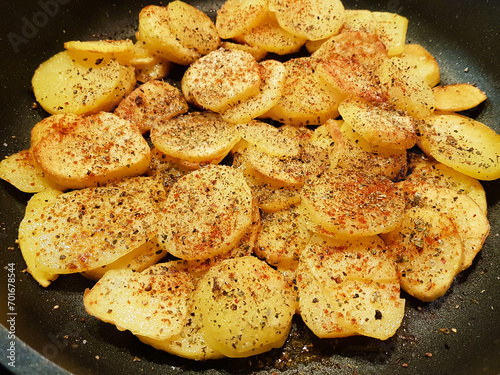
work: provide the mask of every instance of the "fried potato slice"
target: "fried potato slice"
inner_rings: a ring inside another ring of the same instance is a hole
[[[284,55],[294,53],[299,51],[306,41],[306,39],[292,34],[285,30],[281,27],[273,14],[269,13],[267,15],[258,25],[248,32],[232,39],[236,41],[250,45],[271,53],[275,53],[279,55]]]
[[[167,339],[181,332],[187,320],[191,302],[190,298],[194,290],[194,282],[182,261],[157,264],[141,272],[135,272],[129,269],[110,270],[90,289],[86,289],[83,300],[87,313],[105,322],[113,324],[121,331],[128,330],[134,334],[148,337],[158,340]]]
[[[233,168],[225,166],[208,166],[198,171],[195,171],[183,177],[176,182],[169,192],[163,213],[163,217],[158,224],[158,235],[159,243],[173,255],[179,258],[189,260],[210,258],[228,251],[235,246],[252,223],[252,194],[241,172]]]
[[[290,286],[286,283],[282,274],[272,268],[266,263],[252,256],[247,256],[226,260],[213,266],[197,285],[200,295],[198,307],[202,316],[204,334],[204,338],[211,347],[229,357],[245,357],[261,353],[283,345],[288,335],[295,310],[294,296]]]
[[[316,288],[311,290],[315,295],[306,295],[300,291],[301,285],[299,285],[299,308],[303,319],[325,337],[341,337],[354,334],[359,334],[384,340],[394,335],[400,325],[404,315],[404,300],[399,298],[400,290],[394,259],[382,240],[376,236],[346,241],[333,240],[320,236],[314,236],[304,251],[298,266],[303,269],[302,275],[309,272],[313,280],[306,280]],[[319,303],[325,309],[321,311],[314,305]]]
[[[150,80],[137,88],[124,99],[120,103],[114,111],[115,115],[136,125],[142,133],[146,133],[156,124],[160,124],[176,116],[186,113],[189,108],[187,101],[183,96],[180,90],[166,82],[155,80]]]
[[[395,13],[385,12],[371,12],[377,21],[377,34],[382,42],[384,43],[387,48],[389,57],[399,55],[404,49],[408,24],[408,19]]]
[[[475,257],[481,249],[485,240],[489,234],[490,228],[489,221],[485,213],[472,198],[464,194],[460,194],[453,190],[448,188],[423,185],[417,182],[405,181],[404,186],[405,192],[411,204],[421,207],[428,207],[443,213],[447,215],[455,225],[458,231],[463,244],[463,259],[460,270],[464,270],[472,264]]]
[[[458,114],[437,114],[428,117],[418,126],[420,135],[417,143],[424,152],[438,161],[464,174],[480,180],[494,180],[500,177],[500,135],[483,123]]]
[[[351,128],[347,123],[343,122],[340,127],[340,131],[343,137],[345,151],[341,153],[338,160],[337,167],[345,169],[353,169],[363,171],[364,173],[384,176],[394,181],[402,179],[406,176],[407,164],[407,156],[405,150],[393,151],[371,145]]]
[[[65,188],[49,179],[45,174],[43,170],[36,162],[32,154],[31,150],[23,150],[0,161],[0,178],[6,181],[21,191],[27,193],[36,193],[48,189],[64,191]]]
[[[175,182],[180,178],[191,172],[192,170],[184,167],[175,159],[165,154],[153,147],[151,151],[151,162],[145,175],[151,176],[157,179],[162,183],[167,194]]]
[[[330,53],[329,58],[318,63],[316,73],[336,91],[341,93],[345,97],[351,95],[362,98],[369,101],[378,102],[387,102],[387,96],[385,87],[381,86],[378,78],[365,68],[357,61],[340,55],[335,53]]]
[[[431,88],[440,83],[440,68],[435,58],[422,46],[418,44],[406,44],[400,57],[416,70],[416,71],[425,81]]]
[[[107,59],[113,58],[123,65],[127,65],[132,57],[133,56],[134,44],[131,39],[126,39],[122,40],[105,40],[83,41],[69,41],[64,43],[64,48],[69,51],[74,56],[79,55],[84,58],[88,58],[90,56],[97,58],[101,57]]]
[[[272,213],[264,213],[262,216],[262,229],[259,235],[255,252],[258,257],[266,260],[266,262],[274,266],[292,268],[296,266],[302,251],[305,247],[310,237],[310,233],[306,230],[305,225],[301,224],[302,217],[296,206],[291,206],[290,208]]]
[[[143,46],[149,50],[154,54],[168,60],[181,65],[188,65],[195,61],[201,57],[201,53],[191,48],[184,46],[176,37],[169,24],[169,13],[166,7],[154,5],[149,5],[141,9],[139,16],[139,24],[138,31],[136,35],[137,40],[143,43]]]
[[[245,150],[247,160],[251,167],[270,179],[279,181],[283,184],[290,186],[295,186],[304,184],[309,178],[320,175],[323,172],[333,167],[331,162],[335,163],[337,154],[335,153],[336,141],[331,135],[327,129],[326,124],[317,128],[312,132],[306,128],[297,128],[288,126],[283,129],[291,133],[291,136],[301,139],[299,153],[293,157],[287,156],[273,156],[261,151],[257,146],[250,146]]]
[[[445,294],[450,287],[455,276],[461,270],[464,247],[460,236],[452,220],[446,215],[431,208],[414,207],[406,211],[404,219],[400,227],[382,236],[396,255],[398,273],[401,286],[406,292],[423,301],[430,302]]]
[[[268,0],[226,0],[217,12],[216,25],[217,31],[220,37],[224,39],[230,39],[247,33],[257,26],[267,17],[268,9]]]
[[[412,148],[416,144],[417,138],[415,121],[411,116],[394,110],[390,106],[377,105],[373,103],[362,100],[352,98],[344,101],[339,105],[339,112],[346,123],[369,143],[373,145],[392,150],[403,150]]]
[[[123,270],[121,269],[131,270],[135,272],[140,272],[156,264],[167,255],[166,251],[160,248],[155,238],[146,240],[146,242],[124,256],[111,263],[88,271],[82,272],[83,276],[96,281],[103,277],[106,272],[110,270]]]
[[[267,123],[258,120],[254,120],[245,124],[238,125],[242,138],[250,144],[255,146],[262,151],[273,156],[296,156],[299,152],[300,147],[298,139],[290,137],[284,134],[283,129],[285,128],[277,128]]]
[[[298,2],[293,2],[282,0],[269,0],[269,10],[274,13],[280,26],[291,34],[311,40],[318,40],[327,38],[339,32],[345,20],[345,10],[341,0],[305,0]]]
[[[301,125],[319,125],[324,123],[328,119],[338,117],[338,105],[345,97],[337,90],[314,73],[317,67],[318,60],[308,57],[298,58],[288,60],[284,64],[287,70],[287,75],[283,95],[276,105],[269,110],[264,116],[285,124],[300,126]]]
[[[362,9],[345,9],[345,21],[342,28],[342,32],[347,31],[361,32],[369,34],[375,34],[378,26],[378,22],[372,12],[368,10]]]
[[[222,43],[221,41],[221,48],[228,49],[233,49],[242,50],[249,53],[254,57],[256,61],[260,62],[262,60],[267,56],[268,52],[260,48],[251,46],[247,44],[236,43],[227,41],[223,41]]]
[[[326,40],[312,55],[315,58],[328,61],[333,54],[334,59],[337,54],[344,58],[355,61],[370,72],[377,68],[387,57],[387,51],[385,45],[379,40],[378,35],[361,32],[353,32],[343,31],[343,32]]]
[[[100,112],[94,115],[76,118],[72,123],[63,122],[33,147],[33,153],[34,157],[48,177],[55,182],[67,188],[81,188],[94,186],[127,177],[140,175],[147,170],[150,159],[150,149],[146,141],[135,126],[113,114],[105,112]]]
[[[311,216],[312,220],[328,231],[335,233],[341,236],[369,236],[388,232],[399,226],[405,206],[403,191],[387,178],[373,175],[366,175],[360,172],[350,171],[344,171],[340,169],[335,169],[325,173],[318,178],[309,181],[302,188],[301,195],[302,203]]]
[[[43,119],[37,123],[35,125],[31,130],[30,145],[31,150],[33,150],[40,140],[41,140],[52,132],[56,131],[62,127],[71,126],[71,124],[79,118],[79,116],[72,113],[62,113],[49,116]]]
[[[159,123],[151,129],[151,141],[157,149],[166,154],[174,157],[193,162],[206,162],[226,156],[233,147],[242,138],[236,125],[226,121],[218,114],[210,112],[191,112],[181,116]]]
[[[160,203],[166,198],[162,185],[152,178],[142,177],[135,177],[104,186],[71,191],[60,195],[46,207],[37,220],[40,224],[40,238],[30,246],[37,246],[37,267],[46,272],[62,274],[81,272],[94,269],[116,261],[143,244],[156,234],[156,225],[160,212]]]
[[[87,114],[110,110],[116,106],[133,88],[135,84],[135,76],[133,68],[122,66],[114,59],[105,60],[101,57],[86,60],[73,58],[67,50],[55,55],[40,65],[35,72],[32,79],[32,84],[35,98],[46,111],[51,114],[70,112],[77,114]]]
[[[435,100],[431,88],[424,80],[411,66],[408,62],[401,58],[397,57],[393,57],[384,61],[377,69],[376,72],[382,86],[388,92],[389,101],[393,103],[396,108],[407,112],[414,117],[421,119],[432,114],[435,109]]]
[[[463,174],[441,163],[427,159],[421,155],[416,155],[412,154],[410,157],[410,165],[411,173],[407,176],[407,180],[413,181],[417,184],[429,184],[435,186],[450,188],[460,194],[465,194],[473,199],[486,214],[487,210],[487,203],[485,190],[479,181],[472,177]]]
[[[248,98],[226,110],[222,113],[222,117],[227,121],[235,123],[245,123],[264,114],[270,110],[273,106],[277,104],[283,94],[286,77],[286,68],[281,62],[274,60],[267,60],[259,63],[260,73],[262,81],[260,92],[255,96]]]
[[[240,50],[230,50],[218,49],[201,58],[191,65],[186,71],[181,81],[182,91],[186,98],[190,103],[215,112],[223,112],[229,108],[244,100],[259,94],[261,85],[261,77],[258,63],[250,53]]]
[[[212,51],[216,50],[220,44],[220,39],[215,25],[209,17],[204,12],[185,2],[177,0],[168,3],[166,7],[166,20],[167,24],[174,36],[183,46],[193,50],[202,55],[205,55]]]
[[[44,213],[62,192],[50,189],[48,189],[33,195],[27,204],[24,217],[19,225],[18,236],[18,243],[28,271],[31,275],[41,286],[46,287],[54,280],[58,277],[57,273],[46,272],[38,267],[37,255],[40,249],[45,218]]]
[[[457,84],[433,87],[433,93],[435,100],[436,110],[451,112],[458,112],[474,108],[487,99],[487,95],[475,86],[467,83],[462,84]]]
[[[197,301],[199,298],[198,288],[193,293],[193,298],[187,318],[186,322],[180,333],[176,334],[165,340],[159,340],[144,336],[138,335],[139,340],[157,349],[185,358],[201,361],[223,358],[223,354],[215,350],[208,345],[204,337],[202,321],[198,306],[201,304]]]
[[[163,58],[156,55],[150,50],[145,47],[145,42],[141,40],[137,40],[133,47],[132,55],[128,62],[131,65],[135,68],[136,80],[143,83],[153,80],[158,80],[166,77],[171,70],[174,64],[172,61]]]

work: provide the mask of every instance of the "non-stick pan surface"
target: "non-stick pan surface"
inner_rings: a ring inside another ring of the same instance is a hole
[[[491,234],[471,268],[457,277],[448,293],[433,303],[422,303],[408,296],[405,320],[396,335],[384,342],[360,337],[321,340],[314,337],[297,318],[288,341],[283,348],[248,359],[227,359],[200,363],[178,358],[143,345],[128,332],[119,332],[114,326],[100,322],[85,313],[82,302],[83,290],[93,284],[77,275],[60,277],[49,288],[43,289],[24,270],[25,266],[16,243],[17,229],[29,197],[2,181],[0,187],[0,322],[0,363],[17,373],[30,374],[38,373],[117,374],[184,373],[199,374],[299,373],[372,374],[500,374],[500,185],[499,181],[483,183],[487,192]],[[131,37],[136,29],[139,10],[150,3],[137,1],[79,0],[5,0],[0,3],[0,62],[0,158],[29,147],[29,129],[46,115],[41,109],[33,109],[34,98],[29,85],[34,69],[44,60],[63,49],[64,40]],[[475,83],[489,95],[488,101],[469,114],[500,132],[500,62],[499,42],[500,2],[495,0],[379,0],[344,0],[345,7],[397,12],[410,19],[408,41],[422,43],[440,62],[443,83],[466,82]],[[214,18],[222,1],[188,1]],[[8,293],[8,267],[15,268],[14,293]],[[177,68],[171,76],[171,82],[178,82],[183,69]],[[7,329],[15,330],[16,340],[10,340]],[[8,311],[8,298],[14,303]],[[13,360],[16,367],[7,366]]]

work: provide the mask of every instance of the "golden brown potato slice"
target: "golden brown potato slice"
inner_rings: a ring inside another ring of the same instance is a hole
[[[169,190],[178,179],[191,172],[192,170],[185,167],[177,160],[163,153],[154,147],[151,151],[151,161],[146,174],[155,178],[162,182],[166,193],[168,194]]]
[[[384,87],[380,85],[379,79],[357,61],[353,59],[345,57],[335,53],[330,53],[328,59],[323,60],[318,63],[316,73],[336,91],[341,93],[345,97],[351,95],[370,101],[377,102],[387,102],[387,94]]]
[[[90,289],[86,289],[83,300],[87,313],[105,322],[113,324],[121,331],[128,330],[134,334],[148,337],[158,340],[167,339],[181,332],[187,320],[191,302],[191,296],[194,290],[194,283],[183,262],[176,261],[155,265],[141,272],[135,272],[129,269],[110,270]]]
[[[44,222],[45,220],[44,213],[62,192],[56,190],[48,189],[32,196],[32,198],[28,201],[24,217],[19,226],[18,235],[18,243],[28,271],[32,276],[41,286],[45,287],[49,286],[51,282],[57,278],[58,274],[44,271],[38,267],[37,255],[40,249],[40,242],[42,238]]]
[[[268,9],[268,0],[226,0],[217,12],[216,25],[217,31],[220,37],[224,39],[230,39],[247,33],[257,26],[267,17]]]
[[[52,115],[47,117],[35,124],[31,131],[30,144],[31,150],[33,150],[40,140],[41,140],[52,132],[62,127],[70,126],[79,116],[72,113],[64,113]]]
[[[179,258],[189,260],[210,258],[228,251],[235,246],[252,223],[252,194],[241,172],[233,168],[225,166],[208,166],[198,171],[194,171],[178,180],[171,189],[168,195],[162,219],[158,224],[158,238],[161,245],[173,255]]]
[[[138,31],[136,35],[137,40],[143,43],[143,46],[154,54],[175,63],[183,65],[188,65],[201,57],[201,53],[191,48],[186,47],[178,40],[168,24],[169,17],[167,7],[152,5],[148,5],[142,9],[139,15],[139,24]]]
[[[287,70],[287,75],[285,83],[285,88],[282,96],[278,103],[264,116],[285,124],[298,125],[317,125],[322,124],[328,119],[338,117],[338,104],[345,98],[341,93],[314,73],[317,66],[318,60],[307,57],[288,60],[284,64]]]
[[[294,35],[311,40],[318,40],[326,38],[338,33],[342,27],[345,19],[345,10],[341,0],[305,0],[301,1],[269,0],[269,10],[275,14],[278,22],[282,28]]]
[[[376,72],[382,86],[387,92],[390,102],[394,103],[395,107],[401,110],[406,111],[414,117],[421,119],[433,113],[435,108],[435,102],[432,90],[426,82],[411,66],[408,62],[403,59],[398,57],[394,57],[386,60],[377,68]]]
[[[472,198],[479,206],[483,212],[487,213],[487,203],[485,191],[480,182],[476,179],[463,174],[441,163],[430,160],[421,155],[412,154],[410,158],[411,172],[407,179],[413,181],[417,184],[430,184],[434,186],[439,186],[449,188],[460,194],[465,194]]]
[[[423,123],[418,126],[420,135],[417,143],[424,152],[438,161],[464,174],[480,180],[494,180],[500,177],[500,135],[485,124],[467,117],[456,114],[436,114],[425,119]]]
[[[489,221],[485,213],[472,198],[448,188],[424,185],[418,182],[406,181],[404,185],[405,192],[411,204],[422,207],[431,208],[447,215],[455,225],[458,231],[463,244],[463,259],[460,270],[464,270],[472,264],[475,257],[482,247],[484,242],[488,235],[490,230],[490,226]]]
[[[212,51],[216,50],[220,44],[220,39],[215,25],[209,17],[205,13],[191,5],[181,1],[176,0],[168,3],[166,7],[166,22],[176,40],[178,40],[183,46],[193,50],[202,55],[205,55]]]
[[[114,59],[104,60],[101,56],[94,59],[74,59],[67,50],[55,55],[40,65],[35,72],[32,79],[32,84],[35,98],[45,110],[51,114],[70,112],[77,114],[84,114],[95,113],[102,110],[110,110],[116,106],[128,92],[132,91],[135,81],[134,68],[122,66]]]
[[[412,67],[414,68],[430,87],[436,86],[440,81],[440,68],[435,58],[422,46],[418,44],[406,44],[403,51],[400,56],[404,60]]]
[[[306,230],[305,225],[300,225],[300,221],[303,220],[295,205],[290,208],[272,213],[264,213],[262,216],[262,229],[258,237],[257,246],[255,250],[256,255],[263,259],[268,263],[275,266],[293,268],[297,263],[301,253],[305,247],[310,237],[310,233]]]
[[[283,128],[277,128],[267,123],[258,120],[254,120],[245,124],[238,125],[238,128],[241,133],[243,139],[250,144],[255,146],[262,151],[273,156],[296,156],[299,152],[299,140],[288,136],[283,133]]]
[[[363,32],[353,32],[343,31],[343,32],[326,40],[313,54],[313,57],[324,60],[329,60],[331,55],[335,56],[338,55],[350,60],[354,60],[364,68],[371,72],[381,64],[387,57],[387,51],[385,46],[379,39],[377,35]]]
[[[393,110],[390,106],[378,105],[362,100],[352,98],[344,101],[339,105],[339,112],[346,123],[370,144],[392,150],[403,150],[412,148],[416,143],[417,138],[415,120],[409,115]]]
[[[261,79],[259,65],[250,53],[240,50],[229,50],[219,49],[199,59],[188,68],[182,79],[182,91],[186,98],[190,103],[215,112],[222,112],[242,101],[260,93]]]
[[[129,253],[113,262],[89,271],[82,272],[83,276],[96,281],[103,277],[106,272],[110,270],[123,270],[121,269],[131,270],[135,272],[140,272],[156,264],[167,255],[166,251],[160,248],[155,238],[146,240],[146,242]]]
[[[36,162],[32,154],[31,150],[23,150],[0,161],[0,178],[8,182],[21,191],[27,193],[36,193],[47,189],[51,189],[63,191],[65,188],[49,179],[45,174],[43,170]]]
[[[134,124],[140,129],[141,133],[145,133],[150,130],[156,124],[160,124],[174,117],[187,112],[189,108],[188,104],[186,100],[178,89],[166,82],[155,80],[151,80],[137,88],[122,101],[115,110],[114,114]]]
[[[302,37],[294,35],[283,29],[279,24],[275,17],[272,13],[268,13],[267,15],[258,25],[248,32],[232,39],[238,42],[247,44],[251,46],[256,47],[268,52],[283,55],[294,53],[299,51],[306,41],[306,39]]]
[[[282,274],[272,268],[266,263],[252,256],[247,256],[226,260],[213,266],[197,285],[199,295],[198,307],[202,316],[204,336],[209,346],[229,357],[246,357],[264,352],[283,345],[288,335],[295,309],[294,297],[290,286],[286,283]]]
[[[36,160],[50,179],[59,184],[68,188],[79,188],[95,186],[126,177],[140,175],[147,170],[150,159],[150,148],[135,125],[113,114],[105,112],[100,112],[94,115],[76,118],[71,124],[64,122],[36,144],[33,153]]]
[[[63,274],[81,272],[97,268],[113,262],[134,250],[156,234],[156,225],[160,212],[160,203],[166,198],[162,185],[152,178],[136,177],[105,186],[71,191],[60,195],[46,207],[37,220],[40,224],[40,238],[29,246],[37,246],[37,266],[46,272]]]
[[[399,55],[404,49],[408,24],[408,19],[395,13],[385,12],[371,12],[377,21],[377,34],[382,42],[384,43],[387,48],[389,57]]]
[[[400,227],[382,236],[396,256],[398,273],[401,286],[406,292],[423,301],[429,302],[445,294],[449,288],[456,274],[461,270],[464,248],[460,235],[452,220],[446,215],[434,209],[416,207],[406,211],[404,219]]]
[[[328,231],[335,233],[341,236],[369,236],[389,232],[398,226],[401,220],[405,205],[404,195],[401,189],[387,178],[373,175],[366,175],[360,172],[335,169],[325,173],[318,178],[311,180],[303,186],[301,193],[302,203],[310,215],[311,219]]]
[[[192,162],[205,162],[225,157],[234,146],[241,138],[240,133],[236,125],[226,121],[218,114],[210,112],[192,112],[167,120],[157,124],[151,130],[151,140],[157,149],[166,154],[178,158]]]
[[[281,62],[274,60],[267,60],[259,63],[260,73],[262,81],[259,93],[252,97],[248,98],[226,110],[222,113],[222,117],[227,121],[235,123],[245,123],[264,114],[270,110],[273,106],[277,104],[283,94],[286,77],[286,71],[285,67]]]
[[[372,12],[368,10],[360,9],[345,9],[345,21],[343,25],[342,32],[346,31],[350,31],[361,32],[371,34],[375,34],[378,26],[378,22]]]
[[[221,43],[221,48],[228,49],[233,49],[242,50],[249,53],[259,62],[265,58],[267,56],[268,52],[262,49],[245,44],[224,41],[222,42]]]
[[[299,309],[306,324],[310,323],[323,337],[340,337],[355,334],[359,334],[384,340],[394,335],[400,325],[404,315],[404,300],[399,298],[400,292],[394,259],[381,239],[377,236],[348,241],[333,240],[320,236],[314,236],[304,251],[299,263],[299,269],[302,268],[301,276],[308,278],[303,274],[310,274],[313,279],[305,280],[317,288],[310,289],[315,295],[308,295],[301,292],[299,283]],[[320,312],[314,304],[319,304],[325,309]]]
[[[337,165],[339,168],[360,170],[366,173],[384,176],[394,181],[402,179],[406,176],[407,164],[407,156],[405,150],[393,151],[371,145],[347,124],[343,122],[340,128],[345,145],[344,147],[345,151],[340,154]]]
[[[453,85],[440,86],[434,87],[433,92],[435,100],[436,110],[451,112],[457,112],[472,109],[487,99],[487,95],[475,86],[470,84],[455,84]]]
[[[127,65],[133,56],[134,44],[131,39],[125,39],[123,40],[106,40],[84,41],[69,41],[64,43],[64,48],[70,52],[72,56],[79,56],[83,58],[87,58],[92,57],[97,58],[101,57],[107,59],[113,58],[123,65]]]

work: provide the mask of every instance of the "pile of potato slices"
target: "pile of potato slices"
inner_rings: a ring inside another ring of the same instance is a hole
[[[488,126],[457,112],[476,107],[488,97],[472,84],[440,85],[439,65],[422,45],[406,43],[407,19],[395,13],[345,9],[340,0],[226,0],[213,22],[205,13],[181,1],[147,6],[140,11],[138,31],[132,40],[68,41],[64,50],[41,64],[31,80],[36,100],[50,115],[32,128],[30,147],[0,161],[0,177],[24,192],[33,193],[19,228],[19,245],[31,276],[45,288],[61,274],[79,273],[96,281],[95,287],[85,291],[83,301],[88,314],[137,335],[142,342],[172,354],[196,360],[255,355],[284,345],[294,316],[298,313],[314,334],[322,338],[362,335],[384,340],[394,335],[403,320],[405,303],[400,290],[426,302],[445,295],[457,274],[470,267],[489,233],[486,198],[480,181],[500,178],[500,136]],[[185,72],[178,88],[166,82],[173,65],[185,65]]]

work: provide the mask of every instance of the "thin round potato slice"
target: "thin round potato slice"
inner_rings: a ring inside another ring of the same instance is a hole
[[[266,18],[268,10],[268,0],[226,0],[217,12],[216,25],[217,31],[220,37],[224,39],[230,39],[247,33],[257,26]]]
[[[226,121],[218,114],[209,112],[204,113],[200,112],[189,112],[191,113],[176,117],[158,124],[151,129],[151,140],[157,149],[166,154],[174,157],[193,162],[205,162],[225,157],[241,138],[240,133],[236,125]]]
[[[318,40],[327,38],[339,32],[342,27],[345,20],[345,10],[341,0],[305,0],[301,1],[269,0],[269,10],[275,13],[279,24],[284,29],[292,34],[311,40]]]
[[[150,80],[136,89],[123,100],[114,111],[114,114],[134,124],[140,129],[141,133],[145,133],[150,130],[156,124],[162,123],[174,117],[187,112],[189,108],[187,101],[182,95],[180,90],[166,82],[155,80]]]
[[[417,143],[424,152],[438,161],[464,174],[480,180],[494,180],[500,177],[500,135],[483,123],[458,114],[440,114],[428,117],[418,128],[420,135]]]
[[[62,127],[69,126],[77,119],[80,117],[72,113],[62,113],[49,116],[38,122],[31,130],[30,145],[32,151],[41,139],[53,132]]]
[[[261,61],[267,56],[268,52],[260,48],[251,46],[247,44],[236,43],[232,42],[225,41],[221,42],[221,48],[228,49],[233,49],[242,50],[249,53],[259,62]]]
[[[418,44],[406,44],[400,57],[416,70],[416,71],[425,81],[431,88],[440,83],[440,68],[435,58],[422,46]]]
[[[40,242],[42,238],[44,222],[44,218],[43,214],[53,203],[62,192],[56,190],[49,189],[33,195],[27,204],[24,216],[19,226],[18,235],[18,244],[27,267],[27,271],[42,287],[48,287],[52,281],[58,277],[58,273],[48,272],[39,268],[38,265],[37,255],[40,249]]]
[[[88,114],[104,110],[117,104],[114,91],[121,83],[121,73],[123,68],[116,60],[90,59],[86,61],[73,59],[68,51],[64,51],[55,55],[40,65],[35,72],[32,79],[32,84],[35,97],[42,107],[51,114],[67,112],[78,114]]]
[[[286,68],[281,62],[274,60],[267,60],[259,63],[260,73],[262,80],[260,91],[258,94],[243,101],[233,106],[222,113],[222,117],[227,121],[235,123],[245,123],[264,114],[270,110],[273,106],[277,104],[281,97],[284,90],[286,75]]]
[[[413,170],[407,178],[408,181],[413,181],[417,184],[430,184],[433,186],[439,186],[449,188],[460,194],[465,194],[472,198],[479,206],[483,212],[487,213],[487,202],[485,190],[479,181],[474,178],[461,173],[441,163],[427,159],[424,157],[414,155],[410,157],[411,170]]]
[[[339,112],[346,123],[369,143],[381,147],[392,150],[404,150],[412,148],[416,144],[417,138],[415,120],[409,115],[394,110],[388,106],[379,105],[359,99],[348,99],[339,104]]]
[[[402,190],[387,178],[339,169],[335,169],[325,173],[317,179],[311,180],[303,186],[301,193],[302,203],[311,216],[312,220],[327,230],[342,236],[368,236],[388,232],[399,226],[405,206],[404,196]]]
[[[338,105],[345,97],[337,90],[314,73],[317,66],[318,60],[308,57],[288,60],[284,64],[287,70],[287,75],[285,83],[285,88],[282,96],[278,103],[267,112],[264,116],[285,124],[298,125],[319,125],[324,123],[328,119],[338,117]]]
[[[286,282],[282,274],[272,268],[266,263],[252,256],[247,256],[226,260],[212,267],[198,284],[197,288],[200,295],[198,307],[202,316],[204,335],[206,341],[211,347],[229,357],[246,357],[264,352],[283,345],[288,335],[295,310],[294,296],[291,288]]]
[[[39,213],[40,217],[32,219],[40,223],[40,234],[36,243],[37,267],[51,274],[64,274],[81,272],[95,269],[116,261],[154,237],[156,233],[156,224],[161,211],[160,203],[165,200],[165,193],[161,183],[150,177],[135,177],[104,186],[71,191],[60,195]]]
[[[387,48],[389,57],[396,56],[403,52],[406,41],[406,36],[409,22],[407,18],[395,13],[377,11],[372,13],[377,22],[377,28],[376,33]]]
[[[267,15],[258,25],[248,32],[240,36],[235,37],[234,40],[238,42],[247,44],[253,47],[256,47],[268,52],[283,55],[294,53],[299,51],[306,41],[306,39],[292,34],[283,29],[279,24],[273,14],[269,13]]]
[[[56,128],[35,145],[33,152],[36,160],[50,179],[59,184],[68,188],[79,188],[95,186],[103,184],[126,177],[141,175],[147,170],[150,159],[150,147],[135,125],[108,112],[100,112],[94,115],[76,118],[70,123],[62,121],[60,126]]]
[[[433,88],[433,92],[436,105],[436,111],[457,112],[471,109],[477,106],[488,98],[485,93],[475,86],[470,84],[453,84],[455,85],[438,86]]]
[[[233,168],[225,166],[209,166],[184,176],[178,180],[172,187],[168,195],[163,214],[163,218],[158,224],[158,236],[159,242],[168,252],[177,257],[186,260],[207,259],[226,252],[236,245],[251,224],[253,207],[251,191],[246,182],[241,172]]]
[[[457,228],[464,246],[463,261],[461,265],[461,271],[472,265],[474,259],[482,247],[489,233],[490,229],[489,221],[485,213],[472,198],[448,188],[416,183],[409,181],[404,181],[404,188],[411,205],[432,208],[447,215],[453,222]]]
[[[240,50],[230,50],[218,49],[199,59],[195,63],[191,64],[185,73],[181,81],[182,91],[188,101],[193,104],[215,112],[222,112],[242,101],[256,95],[260,92],[261,82],[260,72],[258,63],[250,53]]]
[[[133,56],[134,44],[131,39],[125,39],[123,40],[107,40],[85,41],[69,41],[64,43],[64,48],[69,51],[70,51],[73,56],[78,55],[82,58],[97,57],[97,58],[101,57],[107,59],[114,58],[123,65],[127,65]]]
[[[397,262],[397,268],[401,287],[410,294],[423,301],[430,302],[445,294],[451,285],[455,276],[461,270],[464,247],[459,233],[453,221],[446,215],[432,208],[415,207],[406,211],[400,227],[382,236],[395,254]]]
[[[166,21],[171,31],[175,37],[183,46],[193,50],[202,55],[205,55],[219,47],[220,43],[220,39],[215,25],[209,17],[205,13],[191,5],[184,2],[176,0],[168,3],[166,9]]]
[[[121,331],[128,330],[134,334],[148,337],[158,340],[167,339],[181,332],[187,320],[190,307],[190,299],[194,289],[194,283],[183,262],[178,261],[154,265],[141,272],[135,272],[130,269],[110,270],[90,289],[86,289],[83,300],[87,312],[105,322],[113,324]]]
[[[342,34],[346,31],[355,32],[361,32],[369,34],[375,34],[376,32],[378,23],[371,11],[364,9],[345,9],[345,21],[342,28]]]

